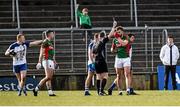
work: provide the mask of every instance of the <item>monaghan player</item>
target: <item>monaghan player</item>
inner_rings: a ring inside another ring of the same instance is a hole
[[[5,55],[7,56],[11,56],[13,59],[13,72],[16,76],[18,81],[19,87],[18,85],[19,89],[18,92],[18,96],[21,96],[22,90],[24,93],[26,97],[27,95],[25,87],[25,84],[27,72],[27,65],[26,56],[27,50],[29,47],[36,46],[40,45],[42,42],[42,40],[31,42],[29,42],[25,41],[25,36],[22,34],[18,34],[17,37],[17,42],[14,43],[10,45],[8,49],[6,50]]]

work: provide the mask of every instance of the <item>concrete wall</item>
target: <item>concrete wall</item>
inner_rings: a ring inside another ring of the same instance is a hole
[[[55,76],[52,82],[53,84],[54,91],[55,90],[84,90],[84,85],[86,77],[86,75],[82,75],[78,76],[72,75],[74,76]],[[133,75],[133,86],[135,89],[136,90],[156,90],[158,86],[157,81],[157,75],[155,74],[150,75],[148,74],[135,74],[137,75]],[[116,76],[117,75],[109,75],[108,81],[105,89],[107,89],[111,84],[114,80]],[[95,86],[91,86],[91,90],[97,89],[96,88],[96,80],[95,82]],[[125,83],[123,80],[123,89],[125,89]],[[42,77],[37,77],[38,82]],[[45,87],[44,88],[45,90]]]

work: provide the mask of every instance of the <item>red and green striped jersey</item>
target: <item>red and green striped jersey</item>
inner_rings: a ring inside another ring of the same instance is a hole
[[[45,60],[53,60],[54,58],[54,53],[55,53],[53,45],[53,41],[51,41],[47,39],[45,39],[42,44],[43,49],[44,47],[43,58]]]
[[[113,40],[113,44],[111,45],[116,46],[117,50],[117,57],[120,58],[125,58],[129,57],[129,49],[128,51],[129,45],[124,46],[123,47],[115,37]],[[124,40],[130,39],[125,36],[121,36],[122,41],[123,40]],[[128,40],[128,41],[129,41],[130,40]]]

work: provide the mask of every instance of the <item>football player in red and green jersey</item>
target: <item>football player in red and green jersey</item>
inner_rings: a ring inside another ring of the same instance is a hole
[[[54,72],[55,68],[56,61],[54,59],[54,55],[55,53],[53,43],[53,39],[55,35],[54,31],[50,30],[47,30],[45,36],[46,34],[46,38],[43,42],[40,50],[39,61],[36,67],[39,68],[40,68],[41,64],[42,61],[42,65],[45,70],[45,75],[46,75],[39,83],[33,91],[34,92],[34,96],[37,96],[38,92],[39,89],[46,83],[47,86],[48,84],[49,96],[54,96],[56,95],[52,92],[52,88],[51,83],[48,82],[51,82]]]
[[[121,79],[124,71],[126,81],[126,85],[127,93],[129,96],[131,93],[130,88],[131,90],[131,74],[130,69],[131,65],[131,61],[129,52],[130,48],[130,38],[124,33],[124,29],[120,26],[116,28],[116,30],[115,34],[114,34],[116,38],[113,41],[113,43],[117,49],[116,57],[115,60],[115,64],[114,66],[116,70],[117,78],[117,86],[119,91],[119,95],[122,95],[122,92],[120,84],[121,84]]]
[[[134,34],[128,34],[128,36],[130,40],[131,41],[127,44],[126,49],[128,51],[130,59],[131,61],[132,55],[132,43],[133,43],[135,39]],[[116,87],[117,83],[117,78],[116,78],[108,90],[108,94],[111,95],[112,95],[112,90]],[[132,73],[133,71],[131,66],[131,70],[130,75],[131,73],[130,77],[131,81],[130,79],[131,83],[130,87],[131,86],[130,90],[130,94],[133,95],[135,95],[136,94],[133,89],[132,86],[132,75],[133,77]],[[114,40],[112,44],[111,51],[113,53],[117,53],[117,49],[115,43],[114,45]],[[120,85],[122,85],[122,79],[124,75],[124,72],[121,72]],[[121,95],[123,94],[121,93],[120,93]]]

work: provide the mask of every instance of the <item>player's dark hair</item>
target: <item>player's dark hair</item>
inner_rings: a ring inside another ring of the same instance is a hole
[[[116,26],[116,31],[120,30],[123,31],[124,31],[124,28],[122,26],[118,26],[117,28]]]
[[[99,33],[100,37],[105,37],[106,36],[104,32],[101,32]]]
[[[128,36],[130,39],[133,35],[134,37],[134,34],[130,34],[132,33],[128,34]]]
[[[45,32],[46,37],[48,37],[49,34],[55,31],[51,30],[48,30],[46,31]]]

